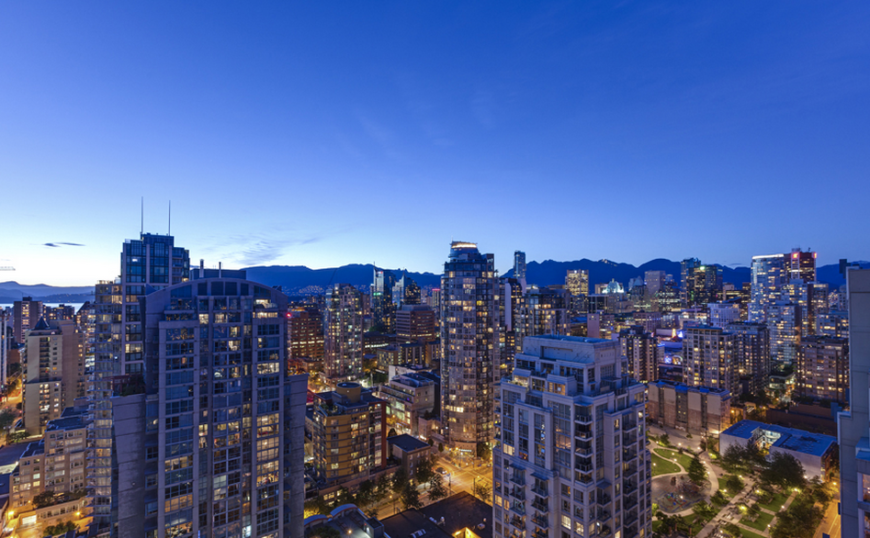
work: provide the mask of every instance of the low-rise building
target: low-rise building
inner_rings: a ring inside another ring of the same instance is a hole
[[[824,479],[835,457],[837,446],[837,439],[832,436],[807,432],[802,430],[748,420],[743,420],[726,429],[720,436],[720,453],[724,454],[731,446],[745,447],[749,442],[762,449],[767,449],[771,455],[777,452],[793,455],[803,466],[806,478],[810,479],[817,477]]]
[[[387,438],[391,456],[398,461],[409,477],[415,476],[417,467],[420,462],[429,458],[432,452],[432,447],[427,443],[407,434],[403,434]]]
[[[648,398],[647,409],[650,421],[659,425],[682,430],[692,434],[717,436],[730,425],[731,407],[731,395],[727,390],[704,387],[690,387],[681,383],[660,380],[648,385]]]
[[[437,394],[435,382],[422,375],[411,373],[394,377],[386,384],[381,386],[378,391],[378,396],[387,402],[387,411],[386,422],[388,431],[394,428],[398,434],[408,433],[412,435],[418,435],[418,418],[422,415],[433,412],[437,404]]]

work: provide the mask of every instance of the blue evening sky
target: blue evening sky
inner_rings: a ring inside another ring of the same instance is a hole
[[[514,249],[526,250],[529,260],[603,258],[638,264],[656,257],[748,265],[751,256],[811,246],[822,263],[867,257],[870,168],[870,8],[869,2],[465,2],[15,1],[0,2],[0,263],[18,269],[1,277],[27,283],[85,285],[117,275],[121,241],[138,236],[140,196],[145,196],[145,231],[166,233],[166,206],[171,198],[175,240],[210,265],[295,264],[321,267],[367,262],[439,272],[452,239],[477,241],[483,251],[494,252],[500,271],[509,269]]]

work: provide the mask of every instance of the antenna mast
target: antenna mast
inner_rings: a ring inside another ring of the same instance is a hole
[[[168,234],[166,235],[171,235],[171,199],[169,202],[168,227]]]

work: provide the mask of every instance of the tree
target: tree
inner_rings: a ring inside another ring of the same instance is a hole
[[[5,408],[0,411],[0,429],[7,429],[12,426],[17,417],[17,414],[9,408]]]
[[[429,483],[429,499],[434,502],[447,496],[448,492],[446,487],[443,482],[443,478],[441,474],[435,473]]]
[[[18,432],[11,433],[7,435],[7,443],[15,443],[23,441],[28,437],[26,431],[16,431]]]
[[[728,523],[723,526],[721,530],[728,534],[733,538],[741,538],[743,535],[740,527],[733,523]]]
[[[392,480],[392,489],[393,493],[397,495],[401,495],[404,490],[407,486],[409,481],[409,477],[407,473],[404,469],[400,467],[393,475]]]
[[[434,475],[435,475],[433,458],[426,458],[419,461],[415,473],[415,477],[420,484],[425,484],[429,483]]]
[[[356,497],[357,503],[360,507],[364,508],[371,504],[375,499],[375,484],[370,480],[366,480],[360,484]]]
[[[374,501],[379,503],[386,499],[390,492],[392,488],[392,484],[390,478],[384,473],[379,476],[376,483]]]
[[[487,442],[477,442],[477,457],[485,461],[489,461],[491,457],[491,449]]]
[[[438,449],[439,453],[443,453],[444,451],[444,446],[442,442],[439,442],[438,445]]]
[[[692,459],[692,460],[689,466],[688,473],[689,480],[696,485],[700,485],[705,480],[707,473],[705,466],[701,462],[696,454]]]
[[[316,498],[309,500],[304,503],[304,517],[309,517],[312,515],[329,515],[331,509],[328,503],[320,497],[316,497]]]
[[[707,520],[712,519],[715,515],[717,511],[712,505],[702,500],[693,506],[693,513],[698,517],[702,519]]]
[[[803,466],[795,457],[790,454],[779,452],[774,452],[760,476],[761,480],[785,488],[794,488],[803,487],[806,483]]]
[[[422,507],[422,503],[419,497],[419,493],[415,481],[411,480],[405,484],[405,487],[401,494],[401,502],[406,510],[413,508],[418,509]]]
[[[397,434],[396,430],[394,428],[390,428],[390,429],[387,436],[388,438],[391,437],[395,437]]]
[[[54,499],[54,491],[48,490],[42,493],[37,495],[33,497],[33,503],[36,508],[43,508],[49,506],[53,503]]]
[[[664,446],[670,446],[670,442],[668,433],[663,433],[659,438],[659,443]]]
[[[486,484],[482,482],[475,481],[473,485],[473,495],[479,498],[484,502],[488,502],[490,497],[491,492],[491,488]]]
[[[736,494],[743,490],[744,486],[744,482],[736,475],[729,475],[725,482],[725,485],[728,491],[729,491],[733,494]]]
[[[702,439],[699,444],[699,447],[701,452],[706,451],[707,445],[706,440],[704,439]]]

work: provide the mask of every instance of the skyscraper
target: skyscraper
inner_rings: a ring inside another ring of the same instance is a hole
[[[867,501],[870,496],[870,425],[870,359],[870,274],[870,270],[850,269],[846,271],[850,323],[849,338],[850,357],[849,362],[850,380],[849,411],[840,413],[838,423],[838,443],[840,447],[840,496],[842,523],[842,537],[866,537],[870,529],[870,506]]]
[[[493,407],[496,373],[500,368],[499,345],[499,282],[492,254],[481,255],[475,243],[453,242],[441,281],[442,409],[442,421],[445,439],[450,447],[469,452],[477,452],[481,444],[488,443],[493,439]]]
[[[42,315],[43,311],[43,303],[40,301],[35,301],[30,297],[23,297],[21,301],[13,301],[13,335],[16,341],[20,343],[24,341],[25,332],[35,326]]]
[[[814,398],[847,404],[846,396],[849,385],[849,348],[848,339],[843,338],[820,336],[810,336],[802,339],[795,369],[797,394],[804,397]]]
[[[714,265],[704,265],[696,258],[692,258],[681,261],[681,299],[683,304],[687,306],[705,305],[720,300],[722,293],[722,280],[721,269]]]
[[[396,278],[392,272],[375,268],[374,270],[373,281],[370,291],[371,310],[375,327],[384,332],[390,334],[394,333],[395,314],[396,306],[393,300],[393,289],[396,284]]]
[[[802,309],[800,304],[791,302],[777,301],[768,307],[767,324],[770,332],[771,359],[777,363],[794,364],[797,358],[802,335]]]
[[[66,320],[48,322],[41,317],[34,327],[25,333],[25,343],[23,393],[24,426],[29,435],[42,435],[49,421],[59,418],[66,407],[73,406],[75,399],[85,396],[84,369],[84,334],[76,328],[74,321]]]
[[[777,255],[756,256],[752,258],[751,271],[751,294],[749,306],[749,321],[758,322],[766,322],[770,306],[780,299],[781,288],[789,279],[790,266],[786,255],[776,254]]]
[[[132,522],[120,523],[132,535],[167,538],[191,535],[208,537],[241,536],[261,537],[302,536],[303,500],[303,434],[307,375],[289,375],[286,360],[286,329],[287,297],[279,291],[247,280],[223,276],[193,280],[148,294],[142,301],[146,367],[144,431],[129,431],[115,423],[116,435],[140,436],[144,484],[139,485],[142,496],[121,496],[120,503],[144,503],[144,516],[137,530]]]
[[[641,383],[650,383],[658,379],[658,372],[656,360],[657,340],[651,333],[645,332],[642,326],[637,325],[620,331],[619,336],[622,358],[625,363],[622,371]]]
[[[513,277],[521,281],[525,282],[527,277],[526,270],[526,257],[525,252],[519,251],[515,251],[514,256],[514,272]]]
[[[618,341],[564,336],[535,336],[524,339],[523,352],[516,355],[514,372],[500,383],[500,440],[493,451],[494,537],[605,536],[635,537],[651,535],[650,453],[646,448],[646,430],[644,406],[644,386],[622,372]]]
[[[355,382],[361,377],[363,369],[363,332],[362,293],[350,284],[336,284],[327,292],[324,324],[325,328],[325,343],[324,372],[329,379]]]
[[[323,318],[319,308],[313,306],[301,306],[290,308],[287,314],[287,322],[288,358],[292,360],[306,358],[318,361],[324,359],[324,343]]]
[[[811,251],[803,251],[798,248],[792,250],[789,256],[789,278],[802,280],[805,283],[815,282],[816,278],[816,253]]]
[[[770,333],[766,324],[747,322],[733,322],[724,327],[726,331],[733,333],[735,338],[734,353],[737,375],[740,382],[740,387],[732,386],[732,393],[760,394],[767,387],[770,370]]]
[[[586,298],[589,294],[589,274],[587,270],[568,270],[566,275],[565,286],[570,295],[570,299],[569,310],[572,315],[578,315],[586,312]]]
[[[683,340],[684,370],[685,383],[689,386],[702,386],[732,391],[737,378],[737,369],[734,356],[735,338],[734,334],[723,329],[710,326],[687,327]]]
[[[646,271],[644,275],[644,280],[647,288],[647,292],[651,295],[656,294],[663,286],[666,279],[666,275],[664,271]]]

